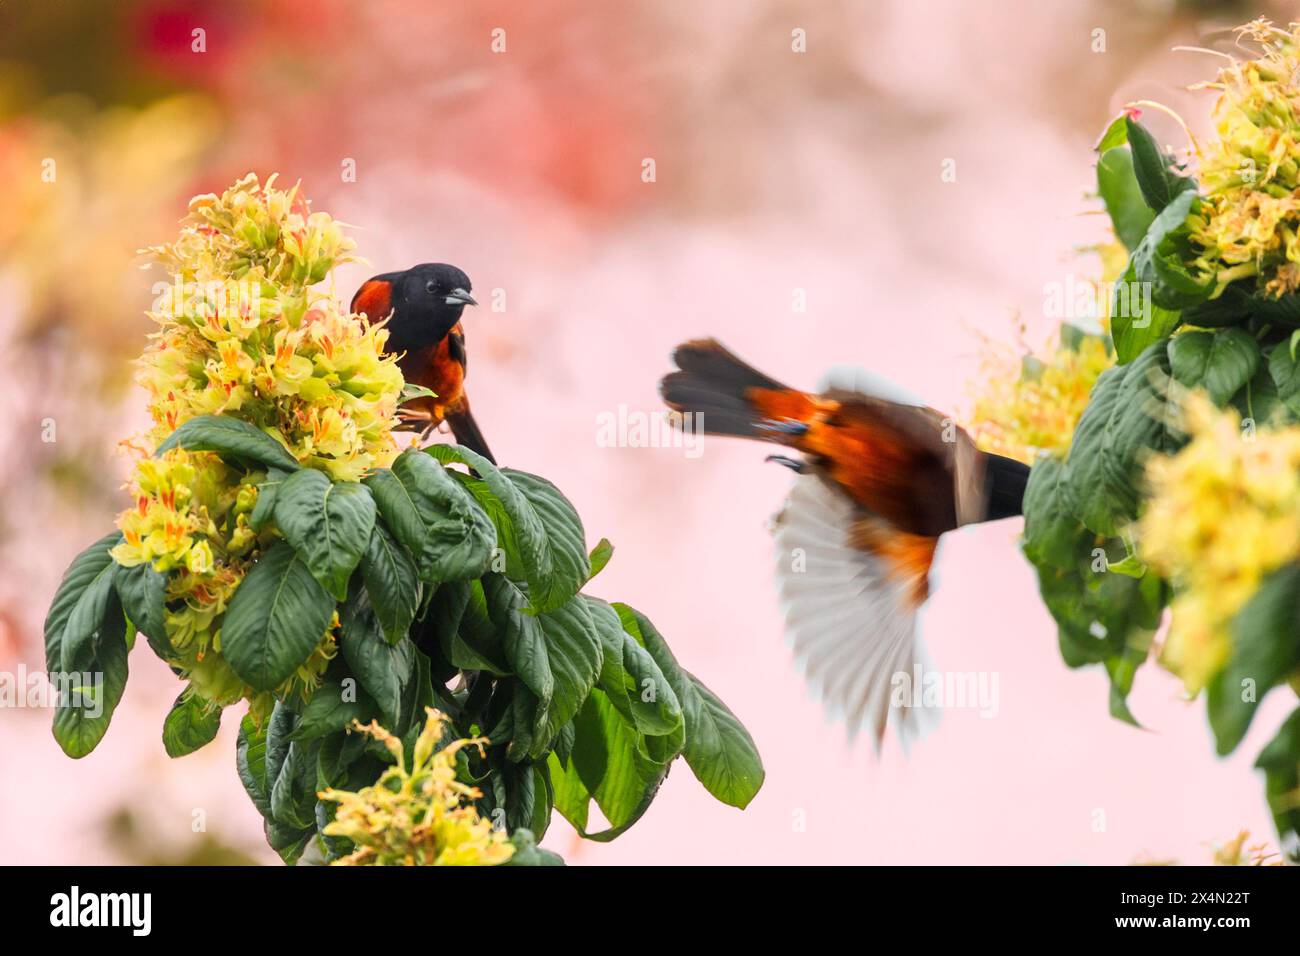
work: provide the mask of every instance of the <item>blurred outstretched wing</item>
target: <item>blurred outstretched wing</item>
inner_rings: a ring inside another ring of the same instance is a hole
[[[775,525],[778,592],[795,661],[814,695],[825,703],[830,720],[845,722],[851,740],[866,729],[878,750],[887,724],[893,724],[904,748],[934,727],[939,716],[936,710],[911,706],[910,687],[915,663],[929,664],[916,630],[916,613],[926,594],[926,578],[934,547],[932,539],[897,535],[864,514],[845,496],[817,475],[798,478]],[[900,672],[909,675],[908,692],[892,702],[893,677]]]

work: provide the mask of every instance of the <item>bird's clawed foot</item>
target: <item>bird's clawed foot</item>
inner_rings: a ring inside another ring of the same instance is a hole
[[[398,412],[399,425],[417,432],[419,444],[423,446],[441,423],[430,411],[418,409],[403,409]]]
[[[770,455],[764,460],[767,462],[774,462],[790,469],[797,474],[804,474],[807,470],[807,466],[806,462],[779,455]]]

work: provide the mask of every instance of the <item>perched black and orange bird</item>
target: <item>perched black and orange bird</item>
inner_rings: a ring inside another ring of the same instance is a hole
[[[1021,462],[979,451],[969,436],[951,420],[861,369],[833,368],[815,394],[794,390],[750,367],[713,339],[686,342],[673,352],[677,370],[661,380],[661,395],[672,410],[699,416],[676,424],[708,434],[740,436],[775,443],[801,453],[801,457],[769,456],[799,475],[775,524],[778,590],[797,664],[834,719],[846,721],[851,738],[867,728],[878,747],[887,723],[893,724],[903,745],[928,730],[938,713],[908,693],[896,694],[895,674],[924,671],[929,663],[916,630],[916,614],[929,595],[929,573],[940,536],[961,526],[1020,514],[1029,468]]]
[[[425,423],[421,433],[422,440],[446,420],[458,442],[496,463],[471,413],[464,387],[467,361],[464,332],[459,322],[466,305],[476,305],[468,276],[457,267],[440,263],[425,263],[404,271],[377,275],[363,283],[351,302],[352,313],[365,314],[375,323],[391,316],[386,352],[398,355],[398,364],[406,381],[429,389],[435,395],[416,398],[403,404],[402,413],[409,420]]]

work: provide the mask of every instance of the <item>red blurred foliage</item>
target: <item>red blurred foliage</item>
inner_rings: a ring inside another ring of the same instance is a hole
[[[620,216],[642,196],[638,165],[655,143],[640,74],[650,71],[653,49],[629,40],[636,28],[617,18],[596,15],[575,1],[542,6],[522,1],[470,6],[431,5],[385,0],[358,5],[289,0],[278,2],[145,0],[133,10],[130,29],[143,68],[173,84],[205,89],[225,103],[234,124],[203,191],[251,169],[282,172],[310,182],[338,182],[339,162],[348,156],[370,172],[395,163],[417,163],[440,172],[452,172],[504,196],[547,200],[599,218]],[[492,52],[492,30],[506,30],[507,52]],[[206,30],[206,53],[194,53],[192,30]]]
[[[334,37],[343,19],[343,7],[307,0],[279,0],[270,3],[259,0],[143,0],[130,11],[127,33],[142,68],[179,83],[229,93],[239,77],[235,74],[254,69],[261,58],[320,45]],[[193,51],[195,29],[204,29],[205,50],[200,54]]]

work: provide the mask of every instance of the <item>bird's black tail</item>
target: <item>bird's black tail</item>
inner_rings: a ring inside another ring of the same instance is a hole
[[[497,463],[482,433],[472,415],[467,403],[462,403],[461,408],[454,412],[447,412],[445,419],[458,443],[481,455],[493,464]]]
[[[676,412],[695,414],[704,433],[764,438],[769,437],[759,426],[767,417],[756,409],[747,394],[753,388],[787,392],[786,386],[751,367],[713,339],[702,339],[683,343],[674,350],[673,360],[679,369],[661,379],[660,392],[666,404]]]

